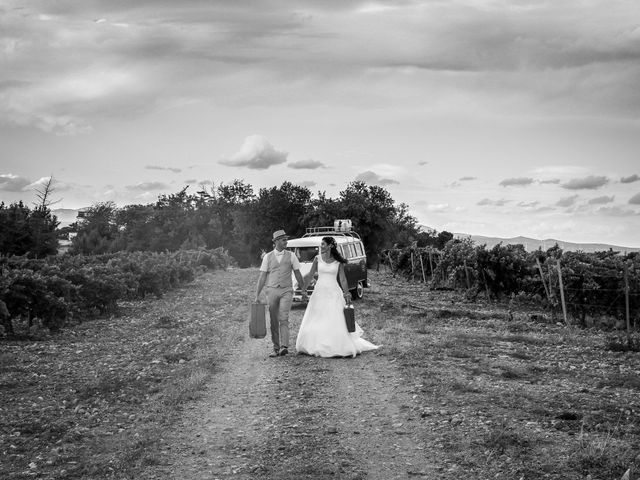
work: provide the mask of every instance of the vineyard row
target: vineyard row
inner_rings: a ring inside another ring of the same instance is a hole
[[[209,269],[225,269],[234,261],[223,248],[211,250],[180,251],[171,253],[135,252],[123,252],[99,255],[53,256],[46,259],[30,259],[25,257],[13,256],[0,258],[0,313],[1,325],[6,335],[15,335],[15,322],[26,323],[28,331],[36,320],[51,330],[56,330],[70,322],[74,322],[115,311],[118,301],[138,299],[151,294],[159,297],[169,290],[193,280],[198,271]]]
[[[472,298],[482,294],[489,300],[509,300],[513,306],[527,304],[549,309],[554,314],[560,311],[565,322],[591,326],[595,319],[609,319],[610,323],[630,329],[638,326],[640,314],[640,256],[633,254],[623,256],[613,251],[591,253],[579,252],[564,252],[557,247],[544,251],[527,252],[522,245],[497,245],[490,249],[465,241],[450,241],[442,250],[412,247],[386,250],[381,254],[381,263],[393,272],[410,280],[423,282],[431,288],[448,288],[465,290]]]

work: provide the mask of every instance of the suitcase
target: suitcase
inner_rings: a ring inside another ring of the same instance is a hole
[[[264,338],[266,335],[266,311],[267,305],[264,303],[252,303],[250,309],[249,332],[251,338]]]
[[[355,312],[354,308],[352,304],[350,304],[345,307],[344,308],[344,314],[348,332],[352,333],[356,331],[355,324]]]

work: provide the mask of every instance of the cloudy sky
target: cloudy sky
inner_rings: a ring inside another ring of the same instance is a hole
[[[292,1],[130,0],[3,0],[0,4],[0,200],[33,202],[38,183],[53,175],[58,208],[76,208],[111,199],[119,205],[154,202],[159,194],[241,179],[258,189],[290,181],[334,197],[356,178],[385,187],[397,202],[406,202],[419,222],[440,231],[507,237],[521,235],[578,242],[601,242],[640,247],[640,7],[638,0],[412,0],[367,2],[347,0],[298,0]]]

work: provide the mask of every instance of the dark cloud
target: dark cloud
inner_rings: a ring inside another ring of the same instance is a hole
[[[550,179],[548,180],[543,180],[538,183],[542,184],[558,184],[560,183],[560,179]]]
[[[0,174],[0,190],[8,191],[13,192],[19,192],[32,183],[31,181],[23,177],[17,175],[9,174]]]
[[[173,167],[165,167],[152,165],[149,165],[145,166],[145,169],[153,170],[157,170],[170,171],[174,173],[179,173],[183,170],[182,169]]]
[[[500,185],[505,187],[508,186],[526,186],[532,184],[534,180],[532,178],[524,177],[520,177],[518,178],[514,178],[506,179],[500,182]]]
[[[636,205],[640,205],[640,193],[639,193],[630,198],[630,199],[628,203],[631,204]]]
[[[421,161],[417,163],[419,164],[417,165],[422,166],[426,165],[429,163],[426,161]]]
[[[167,184],[160,182],[144,182],[134,185],[130,185],[126,186],[127,189],[133,191],[142,191],[161,190],[165,190],[171,188]]]
[[[294,162],[290,162],[287,166],[294,169],[312,169],[325,168],[325,165],[321,162],[317,160],[307,159],[309,160],[302,160]]]
[[[559,200],[556,204],[556,206],[561,207],[569,207],[573,206],[576,202],[578,198],[578,195],[574,195],[572,196],[563,198]]]
[[[563,188],[571,190],[592,189],[596,189],[601,187],[608,183],[607,177],[601,176],[589,176],[583,178],[573,179],[561,185]]]
[[[626,177],[622,177],[620,181],[622,182],[620,183],[633,183],[640,180],[640,176],[636,174],[633,174],[633,175]]]
[[[589,200],[587,204],[593,205],[604,204],[613,202],[615,197],[613,196],[601,196]]]
[[[399,182],[395,180],[381,177],[375,173],[371,171],[366,171],[357,175],[355,178],[356,181],[361,181],[371,185],[377,185],[382,186],[395,184],[399,184]]]
[[[224,165],[242,167],[246,167],[250,169],[267,169],[272,166],[284,163],[287,161],[288,152],[276,150],[268,141],[265,137],[258,135],[253,135],[246,138],[240,150],[230,158],[221,160],[219,163]]]
[[[497,200],[493,200],[486,198],[478,202],[477,205],[482,206],[502,206],[506,205],[509,201],[504,199]]]
[[[459,181],[471,181],[476,179],[476,177],[470,176],[464,176],[460,178]]]

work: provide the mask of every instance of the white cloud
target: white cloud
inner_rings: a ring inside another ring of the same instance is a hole
[[[574,206],[578,198],[578,195],[574,195],[572,196],[563,198],[556,202],[556,206],[563,207],[569,207]]]
[[[372,171],[366,171],[357,175],[355,178],[356,181],[361,181],[371,185],[376,185],[383,186],[395,184],[399,184],[399,182],[395,180],[387,178],[384,178]]]
[[[532,178],[520,177],[518,178],[512,178],[506,179],[500,182],[499,184],[504,187],[509,186],[526,186],[532,184],[534,180]]]
[[[617,206],[613,206],[611,207],[601,207],[596,210],[596,213],[612,217],[618,217],[637,216],[640,214],[630,209],[625,209],[621,207]]]
[[[307,160],[303,160],[291,162],[287,165],[289,168],[296,169],[312,169],[325,168],[325,165],[321,161],[309,159]]]
[[[168,184],[160,182],[144,182],[133,185],[126,186],[127,189],[133,191],[139,191],[146,192],[154,190],[158,191],[159,190],[166,190],[170,188]]]
[[[613,202],[615,197],[613,196],[601,196],[588,200],[588,204],[592,205],[596,205],[609,203]]]
[[[267,169],[272,166],[287,162],[288,152],[276,150],[266,138],[260,135],[253,135],[246,137],[239,151],[229,158],[221,160],[219,163],[224,165],[242,167],[246,167],[250,169]]]
[[[145,166],[145,169],[153,170],[170,171],[174,173],[178,173],[182,172],[182,168],[170,167],[165,167],[153,165],[149,165]]]
[[[482,206],[503,206],[510,202],[507,199],[493,200],[487,198],[484,198],[477,203],[477,205]]]

